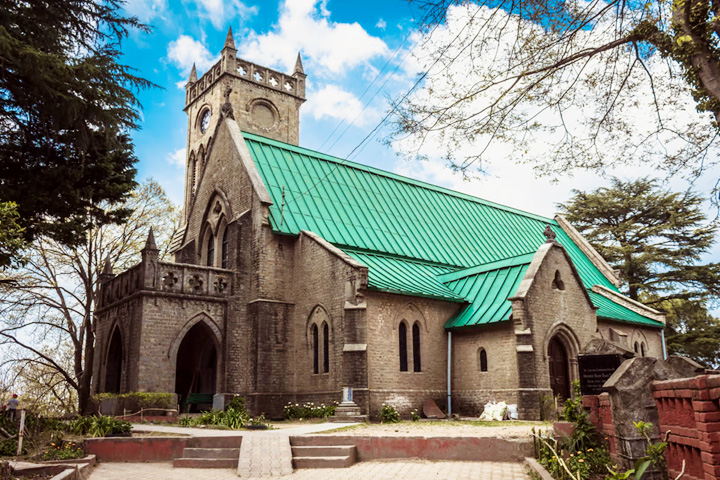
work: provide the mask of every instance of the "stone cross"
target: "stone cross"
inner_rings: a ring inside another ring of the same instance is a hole
[[[546,242],[549,243],[554,242],[556,237],[556,234],[552,229],[548,223],[543,233],[546,237],[547,238]]]

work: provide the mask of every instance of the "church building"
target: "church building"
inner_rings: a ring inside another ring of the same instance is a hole
[[[183,224],[172,242],[173,261],[161,261],[151,232],[139,264],[122,273],[103,272],[97,311],[96,353],[93,368],[93,392],[174,392],[184,399],[191,393],[225,393],[245,396],[250,413],[277,417],[288,402],[340,402],[344,387],[350,387],[361,413],[376,418],[383,403],[393,404],[404,416],[430,398],[455,413],[476,416],[490,399],[517,404],[521,419],[537,419],[547,398],[571,396],[571,382],[579,377],[578,356],[604,345],[630,355],[664,357],[664,315],[620,294],[618,274],[563,217],[548,218],[300,147],[298,113],[305,99],[306,76],[299,55],[293,73],[286,74],[240,59],[229,31],[219,61],[199,78],[194,67],[186,88],[185,111],[189,120]]]

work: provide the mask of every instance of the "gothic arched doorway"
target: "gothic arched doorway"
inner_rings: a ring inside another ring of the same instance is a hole
[[[187,332],[180,345],[177,354],[175,392],[179,395],[181,402],[186,400],[191,393],[212,394],[216,392],[217,358],[217,350],[213,338],[213,333],[207,325],[201,321],[195,325]]]
[[[105,385],[104,391],[110,393],[120,393],[121,386],[122,364],[123,353],[122,338],[118,328],[115,328],[111,338],[110,345],[108,351],[106,364]]]
[[[570,389],[569,366],[567,350],[561,340],[556,336],[550,340],[548,348],[548,357],[550,381],[550,386],[555,397],[559,396],[561,400],[565,400],[570,397]]]

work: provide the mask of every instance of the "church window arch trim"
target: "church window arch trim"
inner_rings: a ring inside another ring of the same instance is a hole
[[[333,331],[331,318],[326,309],[321,305],[316,305],[311,311],[307,321],[306,332],[311,360],[311,372],[314,374],[330,374],[332,355],[332,341]]]
[[[483,372],[488,372],[488,361],[487,352],[485,348],[479,347],[477,351],[477,363],[478,371]]]

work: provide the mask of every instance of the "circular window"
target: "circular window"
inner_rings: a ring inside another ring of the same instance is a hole
[[[210,110],[205,110],[202,115],[201,117],[200,128],[202,133],[204,133],[208,130],[211,115]]]

